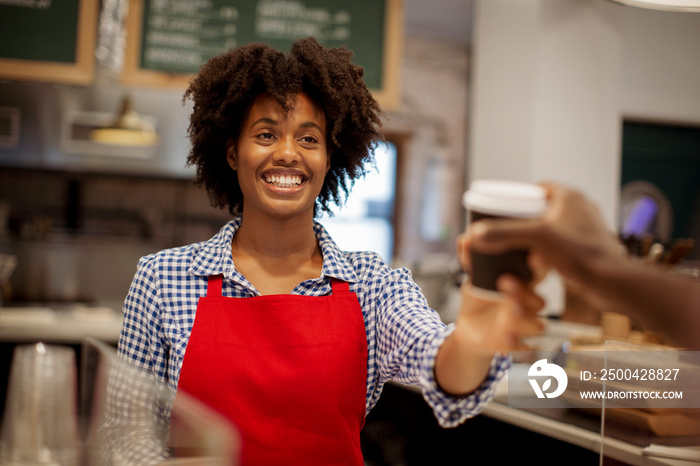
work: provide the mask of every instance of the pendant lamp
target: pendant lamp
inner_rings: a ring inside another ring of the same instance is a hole
[[[668,11],[679,12],[700,12],[700,0],[612,0],[620,3],[631,6]]]
[[[131,97],[125,96],[122,101],[120,112],[114,122],[109,126],[92,130],[90,134],[90,139],[95,142],[114,145],[133,146],[153,146],[157,144],[158,140],[158,136],[152,123],[142,118],[132,107]]]

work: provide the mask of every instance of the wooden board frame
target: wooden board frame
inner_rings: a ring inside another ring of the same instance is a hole
[[[129,11],[127,22],[127,35],[124,66],[121,77],[122,84],[129,86],[143,86],[160,88],[186,90],[193,75],[150,70],[140,68],[140,62],[142,38],[142,29],[144,10],[144,0],[130,0]],[[375,98],[384,109],[392,109],[398,107],[400,103],[400,91],[399,87],[404,43],[404,0],[386,0],[384,42],[383,47],[382,82],[381,89],[370,89]]]
[[[95,72],[95,53],[99,4],[99,0],[79,0],[78,23],[76,34],[76,42],[75,63],[70,63],[0,58],[0,77],[14,80],[87,85],[93,83]]]

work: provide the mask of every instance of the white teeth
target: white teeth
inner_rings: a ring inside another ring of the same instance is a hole
[[[266,182],[273,185],[277,187],[294,187],[300,185],[302,182],[302,176],[298,175],[286,175],[270,174],[266,174],[265,177]]]

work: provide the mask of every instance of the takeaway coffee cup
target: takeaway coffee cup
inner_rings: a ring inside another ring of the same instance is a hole
[[[546,207],[546,192],[542,187],[531,183],[501,180],[475,180],[470,186],[469,190],[464,194],[463,203],[468,212],[468,220],[469,224],[488,218],[536,218],[543,214]],[[470,278],[475,293],[491,299],[497,299],[501,296],[497,290],[496,283],[501,274],[508,273],[517,277],[527,283],[532,279],[532,273],[527,264],[527,250],[512,250],[497,254],[485,254],[471,250],[470,255],[472,268]]]

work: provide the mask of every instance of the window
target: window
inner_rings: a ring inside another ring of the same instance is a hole
[[[393,224],[395,197],[397,151],[395,145],[389,142],[385,144],[380,144],[375,153],[376,168],[372,167],[366,176],[356,181],[344,206],[333,208],[334,217],[324,213],[319,219],[342,250],[367,250],[377,252],[388,264],[393,260],[394,240],[394,228]]]

